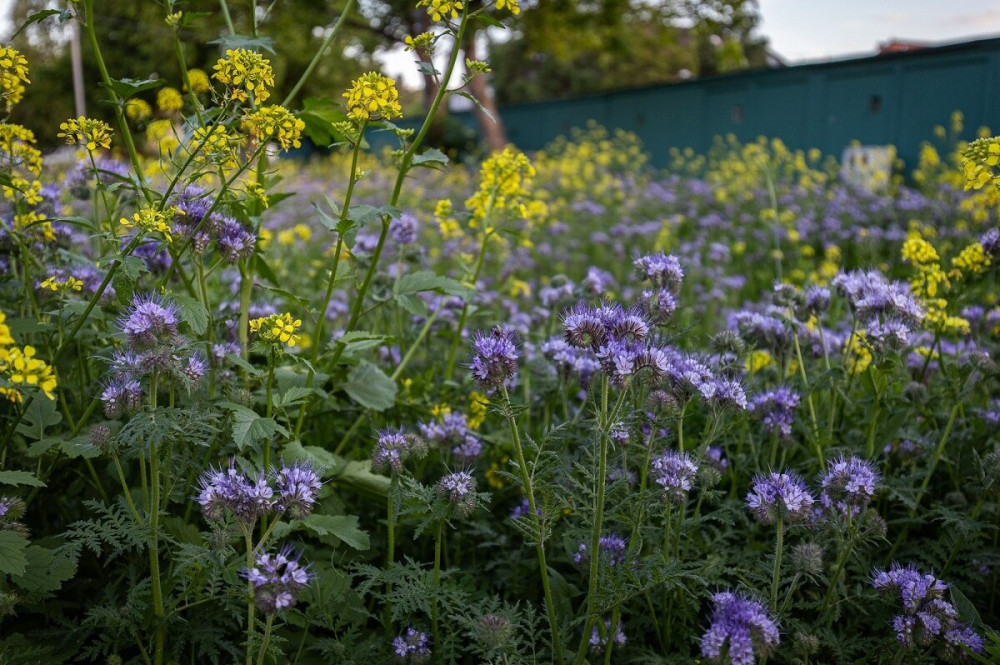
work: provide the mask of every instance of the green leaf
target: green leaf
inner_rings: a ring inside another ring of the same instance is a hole
[[[490,111],[487,110],[475,96],[469,93],[465,92],[457,92],[453,93],[468,99],[485,115],[494,122],[496,122],[495,118]]]
[[[432,63],[419,60],[415,60],[414,62],[419,72],[423,75],[428,77],[432,77],[441,74],[436,69]]]
[[[339,338],[332,344],[339,344],[344,346],[343,355],[348,356],[355,355],[363,351],[383,345],[391,337],[387,336],[365,331],[350,331]]]
[[[277,395],[274,401],[274,406],[286,408],[301,402],[314,395],[322,395],[322,392],[313,388],[307,388],[303,386],[290,386],[284,393]]]
[[[232,34],[225,34],[214,40],[207,42],[210,44],[219,44],[223,50],[236,49],[244,49],[256,51],[266,51],[272,54],[275,54],[273,38],[267,37],[254,37],[246,35]]]
[[[470,289],[457,280],[437,274],[431,271],[419,271],[403,275],[399,280],[394,289],[395,295],[410,295],[425,291],[434,291],[464,298],[470,293]]]
[[[983,624],[980,616],[973,603],[960,591],[955,586],[950,586],[949,591],[952,602],[961,620],[977,628],[982,628]]]
[[[423,166],[438,169],[442,168],[448,164],[449,158],[440,150],[436,148],[430,148],[421,154],[413,157],[411,164],[413,166]]]
[[[128,256],[123,258],[120,273],[124,274],[131,282],[135,282],[143,273],[148,272],[145,262],[140,258],[133,256]]]
[[[49,218],[41,221],[46,222],[59,222],[86,228],[94,232],[100,232],[99,228],[93,220],[84,217],[76,216],[65,216],[67,217]]]
[[[123,101],[128,99],[142,92],[158,88],[164,85],[166,81],[162,79],[146,79],[142,80],[127,78],[120,79],[111,79],[110,86],[106,86],[102,83],[102,87],[108,87]]]
[[[370,546],[368,534],[358,528],[358,516],[329,515],[314,513],[301,520],[295,520],[277,525],[273,532],[274,538],[281,538],[294,531],[306,530],[311,532],[329,544],[335,544],[340,541],[357,550],[367,550]]]
[[[34,487],[46,487],[45,483],[39,479],[31,472],[14,470],[0,471],[0,484],[13,485],[26,485]]]
[[[26,550],[29,543],[24,537],[13,531],[5,530],[0,532],[0,573],[16,576],[24,575],[28,561],[26,555]]]
[[[310,463],[315,471],[322,477],[330,470],[340,465],[340,460],[326,449],[315,446],[302,446],[301,441],[295,440],[284,445],[281,449],[281,455],[286,462],[305,461]]]
[[[248,362],[238,355],[227,353],[226,358],[228,361],[247,372],[250,376],[262,376],[264,372]]]
[[[388,477],[372,472],[370,460],[350,461],[340,468],[333,474],[333,478],[338,486],[349,488],[360,494],[375,499],[384,499],[388,494],[389,485],[391,481]]]
[[[23,574],[12,577],[13,582],[21,588],[31,593],[50,593],[58,590],[65,581],[73,577],[77,569],[77,558],[66,551],[53,550],[34,545],[29,545],[26,550],[27,565]]]
[[[64,22],[72,17],[71,11],[65,10],[45,9],[30,15],[24,22],[7,41],[8,44],[23,31],[32,24],[39,22],[51,16],[56,15],[60,15],[60,22]]]
[[[314,144],[322,146],[328,145],[335,140],[342,141],[345,137],[335,127],[335,123],[346,121],[346,116],[339,105],[328,99],[311,97],[304,100],[302,109],[297,115],[305,124],[305,133]]]
[[[362,406],[378,411],[383,411],[393,406],[397,391],[396,383],[375,365],[362,359],[348,374],[344,389],[352,399]]]
[[[208,328],[209,315],[207,309],[198,301],[188,296],[174,294],[171,297],[180,309],[181,318],[188,323],[193,333],[199,336],[204,335]]]
[[[31,401],[24,413],[22,421],[18,426],[16,431],[36,441],[46,438],[45,432],[47,428],[60,423],[63,419],[54,400],[50,400],[46,398],[39,398]]]
[[[252,445],[263,439],[270,438],[277,434],[288,437],[289,433],[286,429],[271,418],[262,417],[251,409],[231,402],[220,402],[219,406],[231,411],[233,415],[232,433],[234,442],[241,451],[248,446]]]

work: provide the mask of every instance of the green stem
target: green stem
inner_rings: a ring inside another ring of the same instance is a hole
[[[776,546],[774,568],[771,589],[771,605],[772,611],[777,611],[778,593],[783,545],[783,523],[781,519],[777,519],[777,525]]]
[[[338,18],[331,31],[326,37],[305,70],[281,104],[283,107],[288,107],[297,96],[303,86],[319,63],[323,55],[330,46],[334,38],[340,29],[349,13],[353,10],[356,0],[348,0],[342,12]]]
[[[529,510],[536,534],[536,550],[546,606],[546,610],[551,634],[556,665],[564,665],[565,661],[563,656],[562,647],[551,588],[548,576],[544,545],[545,536],[543,527],[536,506],[532,481],[527,466],[516,420],[513,414],[509,395],[505,386],[501,384],[500,389],[503,400],[503,408],[511,433],[515,448],[515,452],[523,486],[529,505]]]
[[[431,600],[432,639],[436,649],[440,649],[440,640],[438,610],[438,601],[440,577],[441,557],[441,551],[443,532],[444,520],[439,520],[435,535],[434,565],[433,572],[433,594]]]
[[[247,612],[247,639],[245,663],[248,665],[253,665],[252,646],[255,629],[255,621],[256,607],[254,595],[254,587],[253,582],[248,579],[247,584],[248,601]],[[247,525],[242,525],[243,529],[246,552],[246,563],[248,571],[254,567],[253,547],[251,530]]]
[[[274,619],[274,613],[268,615],[266,620],[264,632],[260,649],[259,650],[257,661],[257,665],[264,665],[271,636],[272,627]]]

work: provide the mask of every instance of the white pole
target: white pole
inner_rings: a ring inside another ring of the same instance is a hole
[[[76,21],[71,21],[71,37],[70,42],[75,109],[77,117],[86,115],[82,59],[80,40],[79,26]]]

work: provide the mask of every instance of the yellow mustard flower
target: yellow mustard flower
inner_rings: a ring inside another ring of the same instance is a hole
[[[204,70],[198,69],[192,69],[188,71],[188,80],[191,90],[198,94],[203,94],[211,91],[211,85],[208,74]],[[187,91],[186,85],[184,90]]]
[[[172,239],[170,233],[171,228],[167,220],[167,214],[153,208],[145,207],[134,213],[131,220],[124,217],[120,219],[120,224],[127,228],[138,228],[148,233],[161,233],[168,242]]]
[[[298,344],[300,336],[297,332],[302,323],[300,319],[293,319],[291,314],[286,312],[282,314],[273,314],[266,317],[257,318],[250,321],[250,332],[259,336],[262,341],[275,344],[283,343],[292,348]]]
[[[372,71],[365,74],[353,81],[349,89],[342,96],[347,99],[348,117],[353,121],[359,124],[366,121],[389,120],[400,117],[402,113],[395,81],[377,72]]]
[[[285,108],[279,105],[273,105],[260,108],[244,117],[243,124],[253,139],[258,142],[266,142],[275,139],[284,151],[301,147],[301,135],[305,127],[304,121],[296,117]]]
[[[36,351],[31,345],[21,348],[13,346],[0,349],[0,372],[8,382],[17,386],[22,385],[41,389],[47,398],[51,400],[55,399],[54,391],[57,386],[57,381],[52,368],[44,361],[35,357]],[[4,393],[13,401],[21,402],[22,398],[19,390],[15,388]]]
[[[8,46],[0,46],[0,100],[8,110],[22,99],[25,89],[25,84],[29,84],[27,60],[18,50]]]
[[[167,86],[158,90],[156,99],[158,109],[165,113],[180,112],[183,108],[184,102],[181,93],[175,88]]]
[[[60,131],[57,136],[64,139],[67,144],[77,144],[85,146],[88,151],[93,152],[99,147],[110,150],[112,131],[108,124],[100,120],[80,116],[60,123]]]
[[[419,0],[417,7],[426,7],[428,13],[433,21],[441,21],[444,17],[448,17],[452,19],[457,19],[460,11],[464,9],[464,3],[460,0]]]
[[[213,78],[227,87],[226,98],[241,102],[262,103],[271,95],[267,88],[274,85],[273,71],[269,61],[257,52],[246,49],[229,49],[223,58],[219,59],[214,68]]]
[[[143,122],[152,116],[152,109],[148,102],[140,98],[131,98],[125,104],[125,112],[128,119],[136,123]]]

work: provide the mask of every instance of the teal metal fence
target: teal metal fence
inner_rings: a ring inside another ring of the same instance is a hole
[[[844,148],[855,140],[867,145],[895,145],[909,168],[914,165],[922,141],[932,139],[934,125],[948,125],[953,110],[961,110],[966,118],[963,138],[973,138],[978,127],[987,126],[1000,133],[1000,37],[923,49],[910,52],[741,73],[679,83],[623,90],[585,97],[504,106],[499,109],[510,141],[525,151],[540,149],[553,139],[593,120],[610,129],[619,128],[636,133],[642,140],[654,166],[667,166],[670,148],[692,147],[701,153],[709,148],[714,136],[732,133],[745,142],[762,135],[780,138],[793,148],[816,148],[839,158]],[[470,127],[476,126],[470,113],[455,114]]]

